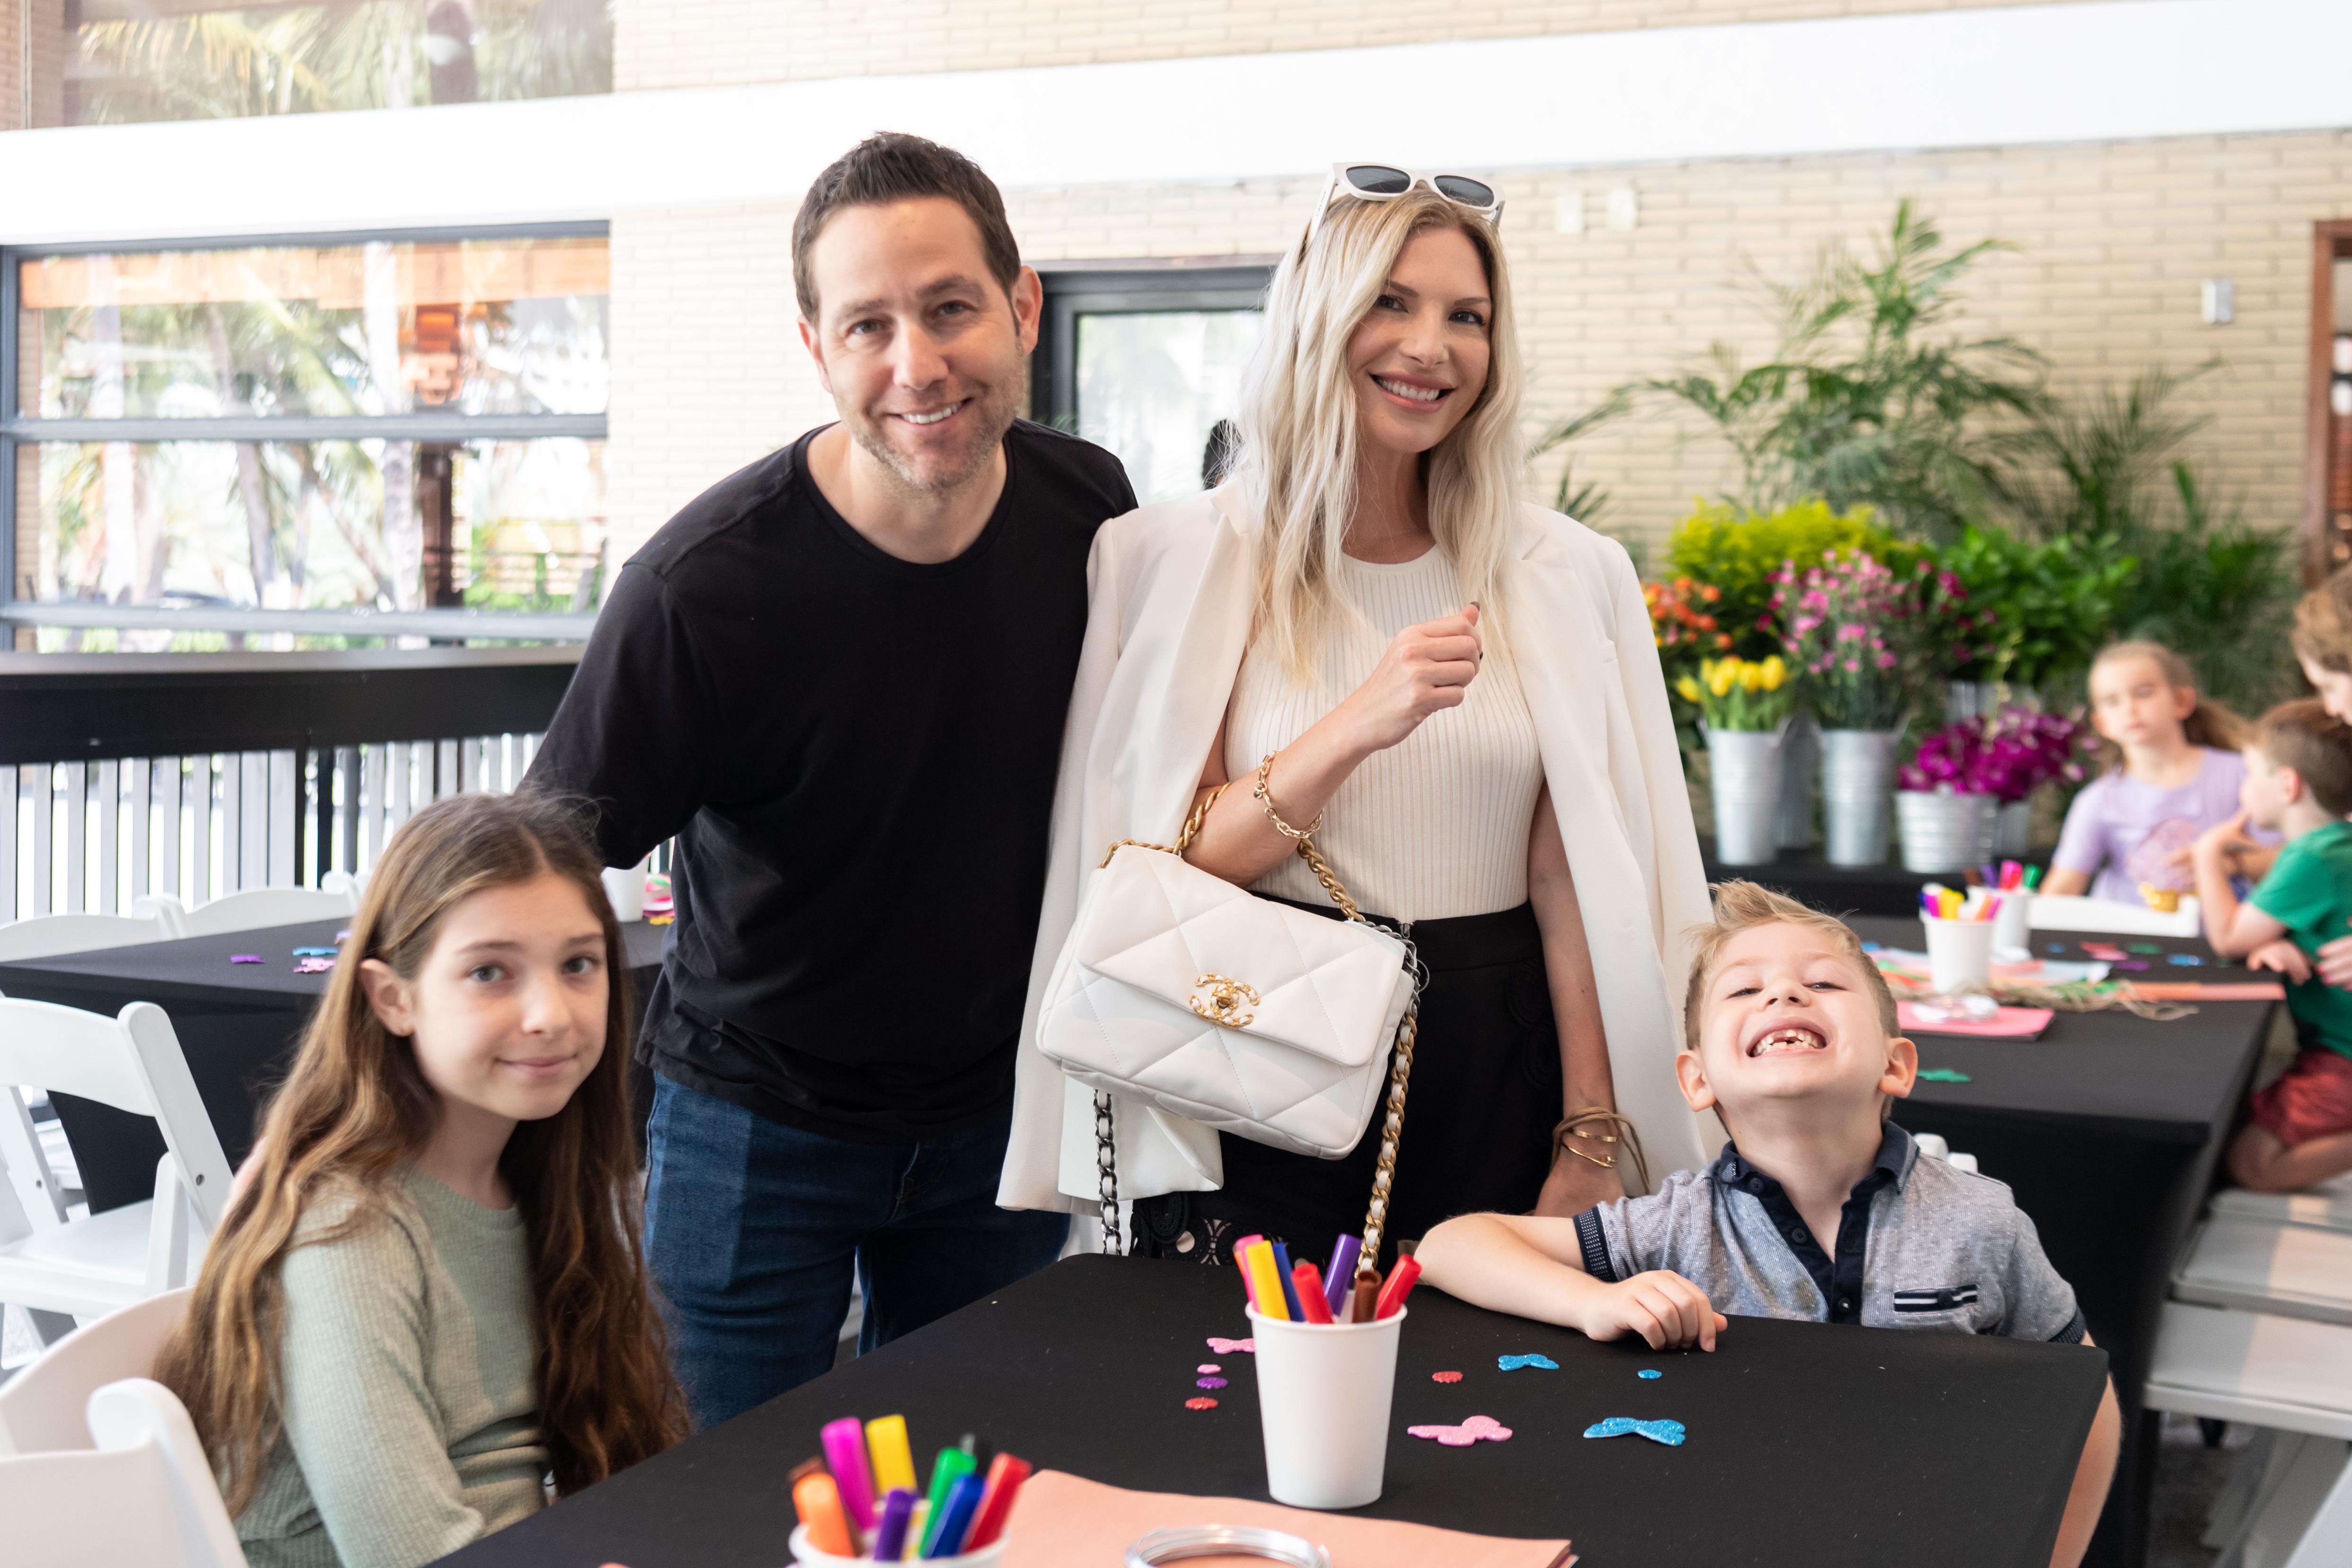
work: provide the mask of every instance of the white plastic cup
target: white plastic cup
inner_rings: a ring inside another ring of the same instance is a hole
[[[2021,889],[2000,894],[2000,902],[1992,921],[1994,929],[1993,948],[1995,956],[2005,961],[2030,959],[2030,921],[2033,893]]]
[[[862,1564],[864,1568],[874,1568],[874,1560],[866,1557],[845,1557],[821,1551],[808,1543],[806,1525],[796,1525],[789,1540],[793,1561],[806,1568],[828,1568],[839,1564]],[[994,1542],[977,1551],[946,1558],[920,1560],[928,1563],[937,1563],[941,1568],[1001,1568],[1004,1554],[1006,1537],[1001,1534]],[[916,1561],[911,1552],[900,1561]]]
[[[1401,1328],[1410,1308],[1369,1324],[1316,1325],[1265,1318],[1249,1309],[1255,1345],[1255,1363],[1270,1495],[1280,1503],[1314,1510],[1343,1510],[1370,1504],[1382,1495],[1391,1410]]]
[[[1989,991],[1995,928],[1995,921],[1923,918],[1933,993],[1939,995],[1958,995],[1970,991]]]
[[[642,867],[625,868],[605,868],[602,873],[603,884],[616,920],[625,922],[642,920],[646,900],[646,874]]]

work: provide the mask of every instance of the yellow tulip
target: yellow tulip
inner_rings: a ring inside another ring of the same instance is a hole
[[[1739,682],[1743,690],[1753,693],[1762,686],[1763,668],[1753,662],[1743,662],[1739,674]]]
[[[1768,658],[1763,666],[1764,690],[1778,691],[1784,682],[1787,675],[1786,666],[1781,657],[1776,654]]]
[[[1718,698],[1727,696],[1737,682],[1738,675],[1731,661],[1726,659],[1716,666],[1707,682],[1710,690]]]
[[[1675,690],[1686,700],[1695,704],[1702,701],[1701,688],[1688,674],[1676,679]]]

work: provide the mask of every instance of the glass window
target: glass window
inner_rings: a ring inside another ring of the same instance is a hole
[[[20,413],[43,419],[310,415],[392,415],[435,407],[473,414],[604,413],[609,246],[601,236],[58,255],[25,259],[18,268],[19,342],[34,359],[18,389]]]
[[[597,607],[605,584],[608,245],[603,234],[559,233],[8,256],[17,332],[16,384],[0,403],[0,439],[14,447],[16,483],[0,500],[14,543],[12,597],[134,605],[402,610],[459,608],[580,613]]]
[[[34,123],[77,125],[236,117],[539,98],[612,91],[613,29],[608,0],[326,0],[308,5],[208,5],[202,0],[79,0],[62,6],[38,5],[26,13],[33,26],[56,30],[26,49],[26,62],[62,62],[61,80],[33,82]]]
[[[1243,374],[1260,334],[1264,316],[1257,310],[1195,310],[1076,314],[1076,426],[1078,434],[1119,456],[1140,503],[1147,503],[1195,492],[1203,487],[1205,457],[1212,429],[1238,408]]]

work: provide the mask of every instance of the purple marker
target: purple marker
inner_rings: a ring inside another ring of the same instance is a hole
[[[844,1510],[861,1536],[873,1532],[876,1523],[874,1489],[866,1456],[864,1424],[856,1417],[845,1417],[826,1424],[820,1434],[827,1465],[835,1481]]]
[[[1351,1288],[1361,1244],[1358,1236],[1343,1234],[1339,1237],[1324,1276],[1327,1302],[1335,1321],[1345,1321],[1342,1316],[1343,1305]]]
[[[916,1499],[912,1489],[894,1487],[884,1499],[874,1542],[873,1560],[878,1563],[898,1561],[902,1555]]]

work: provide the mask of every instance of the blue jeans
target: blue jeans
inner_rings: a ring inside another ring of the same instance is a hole
[[[1067,1235],[1067,1215],[998,1209],[994,1202],[1009,1132],[1009,1120],[924,1142],[893,1146],[845,1142],[790,1127],[657,1076],[648,1123],[646,1247],[651,1272],[665,1299],[672,1356],[698,1429],[708,1428],[830,1370],[855,1269],[865,1298],[860,1354],[955,1310],[1055,1260]]]

